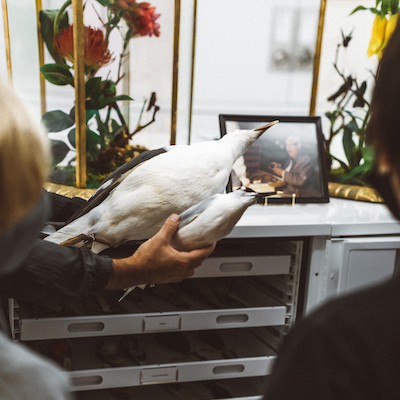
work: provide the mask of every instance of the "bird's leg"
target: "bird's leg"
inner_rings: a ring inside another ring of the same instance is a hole
[[[84,234],[80,234],[61,243],[61,245],[68,246],[74,246],[80,248],[86,248],[90,249],[91,248],[93,243],[95,242],[106,245],[106,246],[111,247],[117,247],[126,242],[125,240],[124,240],[114,243],[109,242],[102,239],[100,239],[96,238],[95,234],[93,234],[89,236]]]
[[[90,248],[93,241],[93,238],[89,236],[82,234],[78,235],[65,241],[61,243],[61,245],[66,246],[74,246],[80,248]]]

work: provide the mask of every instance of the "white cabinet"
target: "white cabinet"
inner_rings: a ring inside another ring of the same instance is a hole
[[[400,237],[393,237],[388,237],[345,238],[332,238],[328,244],[330,253],[328,271],[327,292],[327,298],[346,293],[375,284],[392,277],[395,269],[397,255],[400,248]]]
[[[329,204],[312,204],[288,206],[253,206],[248,209],[231,234],[218,244],[216,251],[196,272],[193,278],[179,283],[136,289],[119,304],[120,291],[109,292],[83,302],[70,302],[66,305],[52,304],[36,305],[11,302],[15,340],[24,341],[47,355],[59,356],[70,371],[77,400],[88,399],[217,399],[230,398],[250,400],[261,399],[266,378],[279,351],[280,344],[295,321],[328,299],[385,279],[393,274],[400,245],[400,224],[395,221],[383,205],[370,204],[333,199]]]
[[[265,377],[270,371],[282,338],[296,319],[301,283],[304,247],[306,238],[296,240],[281,238],[230,238],[220,242],[213,254],[192,278],[179,283],[136,289],[119,303],[120,291],[111,291],[82,302],[71,301],[66,304],[35,304],[11,301],[11,312],[13,316],[14,338],[29,344],[44,354],[61,358],[62,365],[71,371],[73,389],[79,399],[106,398],[145,398],[158,392],[163,386],[166,398],[178,398],[178,393],[193,393],[185,399],[205,398],[232,398],[252,399],[262,395]]]

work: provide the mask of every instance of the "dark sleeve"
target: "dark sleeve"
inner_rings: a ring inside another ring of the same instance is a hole
[[[41,301],[48,299],[68,300],[68,298],[83,298],[103,290],[107,283],[112,269],[112,258],[105,256],[97,255],[88,250],[84,250],[73,247],[63,246],[37,239],[24,264],[13,274],[0,278],[0,289],[2,297],[11,297],[18,300]]]
[[[81,198],[77,197],[70,198],[50,192],[48,192],[48,198],[50,199],[51,207],[51,214],[49,220],[59,222],[65,222],[69,220],[72,216],[86,205],[87,201]]]
[[[368,383],[365,378],[369,376],[366,366],[365,359],[366,350],[361,348],[362,344],[357,339],[357,335],[352,334],[352,329],[347,329],[345,324],[340,324],[340,319],[323,324],[315,323],[315,319],[307,319],[290,331],[274,366],[272,373],[267,379],[267,389],[263,400],[290,400],[297,399],[320,400],[335,400],[370,399]]]

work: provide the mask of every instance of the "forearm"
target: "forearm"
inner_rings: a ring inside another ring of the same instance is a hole
[[[1,278],[0,285],[1,296],[31,301],[54,300],[52,299],[68,300],[68,298],[82,298],[102,291],[106,285],[112,270],[112,260],[108,257],[99,256],[87,250],[82,250],[77,248],[61,246],[38,239],[23,265],[13,274]]]

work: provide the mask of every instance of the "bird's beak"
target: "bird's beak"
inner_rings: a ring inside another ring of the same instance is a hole
[[[276,120],[274,121],[273,121],[261,127],[254,129],[256,131],[261,131],[260,134],[260,136],[267,130],[272,126],[278,123],[279,121],[280,120]]]

